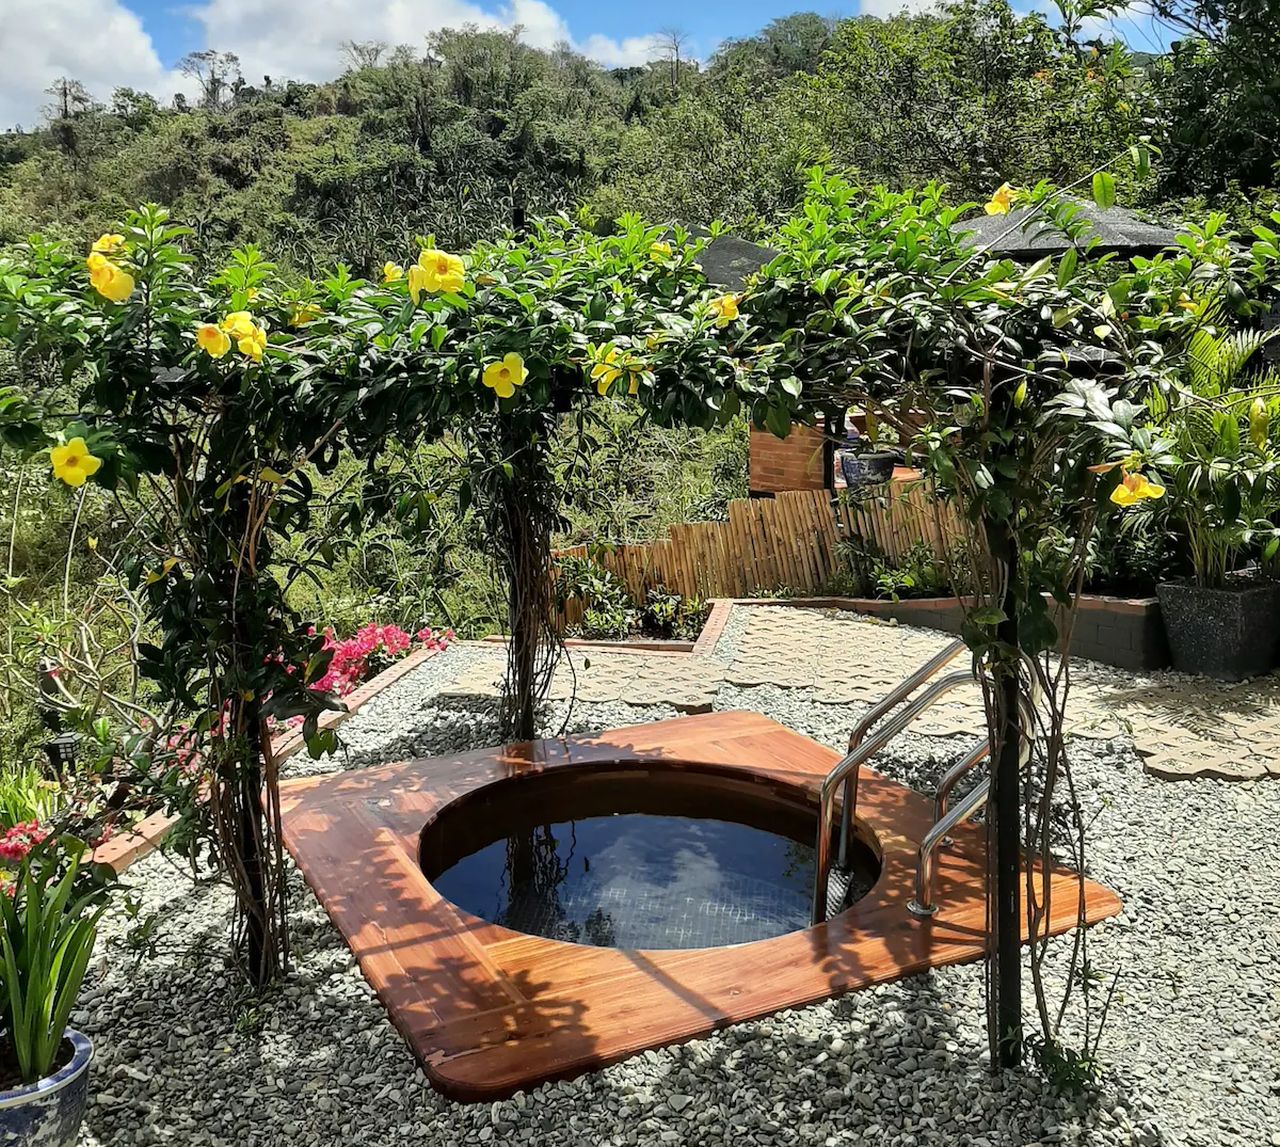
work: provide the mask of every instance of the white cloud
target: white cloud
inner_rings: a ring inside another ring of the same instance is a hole
[[[238,54],[245,79],[256,83],[262,75],[317,81],[333,78],[343,67],[341,44],[348,40],[375,41],[424,47],[424,37],[431,31],[468,24],[489,28],[521,27],[524,41],[543,49],[567,42],[602,63],[611,66],[647,60],[652,53],[650,37],[638,37],[619,42],[596,34],[580,44],[575,42],[562,16],[543,0],[514,0],[501,7],[488,8],[463,0],[312,0],[306,5],[282,4],[267,0],[206,0],[191,13],[205,27],[208,46]]]
[[[470,23],[489,28],[521,27],[524,41],[548,49],[565,42],[609,67],[644,63],[655,55],[653,36],[639,36],[616,40],[596,33],[576,41],[562,16],[544,0],[513,0],[494,6],[465,0],[312,0],[304,5],[273,0],[200,0],[187,13],[203,27],[205,46],[238,54],[245,79],[256,84],[264,76],[320,81],[335,77],[343,67],[341,43],[352,40],[423,46],[427,32]],[[35,123],[47,99],[42,92],[62,74],[82,81],[96,98],[105,98],[118,84],[148,90],[166,102],[176,90],[191,92],[192,83],[163,66],[141,21],[118,0],[0,0],[0,126]]]
[[[116,86],[127,85],[149,90],[166,99],[175,89],[175,77],[163,67],[140,20],[117,0],[0,0],[3,16],[0,27],[0,127],[33,124],[49,100],[44,91],[63,75],[83,82],[93,96],[105,99]]]
[[[861,0],[859,14],[878,17],[883,19],[906,12],[911,14],[929,11],[938,6],[936,0]]]

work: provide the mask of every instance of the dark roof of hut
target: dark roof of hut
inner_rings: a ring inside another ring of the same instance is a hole
[[[1033,208],[1017,208],[1004,215],[985,215],[956,224],[957,230],[970,232],[965,242],[997,256],[1013,258],[1036,258],[1064,250],[1073,243],[1061,229],[1035,214]],[[1100,208],[1091,203],[1081,202],[1082,213],[1077,219],[1086,221],[1087,226],[1081,238],[1081,244],[1096,239],[1094,250],[1100,253],[1111,251],[1128,254],[1150,255],[1172,244],[1176,236],[1175,230],[1144,221],[1131,211],[1120,207]]]
[[[734,290],[742,289],[748,275],[760,269],[775,258],[778,252],[770,248],[755,244],[730,234],[723,234],[709,241],[700,254],[699,261],[709,282],[715,285]],[[709,232],[692,226],[689,233],[704,239]]]

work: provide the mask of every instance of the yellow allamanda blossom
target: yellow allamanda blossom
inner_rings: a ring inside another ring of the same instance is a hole
[[[313,321],[321,316],[323,312],[321,307],[317,304],[308,302],[299,302],[293,308],[290,315],[290,324],[295,327],[301,327]]]
[[[425,249],[420,253],[417,263],[409,269],[409,291],[416,304],[423,290],[433,294],[457,292],[465,283],[465,266],[461,257],[435,249]]]
[[[1140,473],[1132,473],[1122,470],[1122,480],[1111,493],[1110,499],[1113,503],[1122,507],[1129,507],[1145,500],[1157,500],[1163,497],[1165,493],[1164,487],[1150,481]]]
[[[135,286],[135,281],[132,275],[97,251],[92,251],[86,260],[89,271],[90,283],[101,296],[113,302],[123,302],[131,295]]]
[[[726,294],[710,301],[709,306],[711,313],[716,316],[716,326],[723,328],[740,317],[738,296],[731,294]]]
[[[113,254],[123,249],[126,241],[123,235],[112,233],[108,233],[100,236],[92,245],[92,251],[106,255]]]
[[[672,254],[672,247],[670,243],[665,241],[654,241],[649,248],[651,258],[656,262],[670,258]]]
[[[382,279],[383,283],[390,283],[398,281],[404,278],[404,268],[400,265],[392,261],[388,261],[384,263],[382,271],[383,277]]]
[[[522,386],[529,374],[519,353],[511,352],[502,359],[491,363],[484,369],[482,379],[484,385],[494,390],[500,398],[509,398],[513,396],[517,387]]]
[[[221,330],[234,340],[239,351],[255,361],[261,361],[267,345],[267,334],[264,328],[256,323],[252,315],[244,310],[228,314],[221,324]]]
[[[620,360],[619,351],[614,347],[609,347],[592,367],[590,373],[591,379],[596,383],[597,393],[601,396],[605,396],[616,381],[625,373],[627,377],[629,395],[635,395],[638,391],[640,376],[640,369],[638,364],[630,360]]]
[[[209,323],[203,323],[196,326],[196,344],[211,357],[217,359],[221,358],[230,350],[231,340],[228,334],[217,324]]]
[[[100,469],[102,463],[100,459],[90,453],[83,437],[77,436],[72,438],[64,445],[54,446],[50,451],[50,460],[54,475],[66,484],[73,487],[83,486],[86,480]]]
[[[1009,213],[1015,196],[1017,192],[1009,183],[1005,182],[993,193],[990,200],[985,206],[985,210],[988,215],[1005,214]]]

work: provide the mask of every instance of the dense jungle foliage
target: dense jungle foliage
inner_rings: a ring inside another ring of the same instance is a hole
[[[461,250],[541,215],[561,211],[606,226],[623,211],[702,226],[720,219],[745,236],[770,242],[803,197],[807,170],[819,163],[859,184],[908,189],[940,180],[951,203],[986,199],[998,185],[1071,184],[1102,165],[1116,173],[1118,202],[1176,221],[1217,207],[1241,223],[1263,219],[1277,206],[1280,100],[1272,63],[1280,50],[1276,0],[1157,0],[1160,20],[1178,39],[1163,55],[1132,51],[1100,30],[1112,10],[1085,0],[1061,0],[1055,17],[1023,13],[1005,0],[955,0],[927,13],[834,20],[809,12],[777,19],[755,36],[726,42],[702,64],[656,53],[648,67],[607,70],[566,48],[548,52],[526,46],[515,31],[445,30],[414,45],[348,44],[348,69],[325,84],[242,75],[235,57],[211,49],[188,60],[204,91],[195,102],[122,88],[100,104],[71,76],[54,83],[42,123],[0,134],[0,249],[36,231],[86,244],[140,201],[162,202],[195,231],[188,246],[200,261],[219,266],[234,245],[256,243],[289,274],[326,274],[339,261],[357,275],[380,277],[383,263],[427,235],[445,250]],[[451,626],[465,636],[494,630],[502,614],[502,593],[477,543],[480,522],[459,503],[460,472],[448,443],[422,447],[398,462],[407,493],[397,513],[372,520],[322,577],[293,589],[298,609],[349,633],[368,620]],[[110,573],[113,545],[132,525],[109,498],[77,496],[28,477],[10,450],[0,456],[7,592],[0,605],[14,667],[15,639],[36,648],[55,628],[92,623],[103,652],[127,644],[126,621],[89,591]],[[628,540],[652,536],[674,521],[713,517],[746,489],[746,425],[710,432],[654,428],[620,404],[595,441],[590,493],[563,507],[562,541]],[[0,688],[0,720],[9,746],[43,737],[30,707]],[[364,496],[363,477],[354,466],[325,479],[335,518]],[[1151,165],[1130,163],[1128,147],[1145,139],[1159,151]]]
[[[584,209],[608,220],[624,210],[702,225],[718,218],[751,235],[766,236],[801,196],[804,170],[816,163],[901,189],[941,179],[958,201],[982,197],[1005,180],[1022,187],[1044,178],[1063,186],[1147,135],[1165,154],[1146,176],[1121,172],[1120,202],[1175,211],[1182,200],[1209,200],[1242,215],[1273,204],[1280,139],[1280,97],[1272,75],[1280,24],[1269,0],[1161,0],[1162,27],[1179,37],[1165,55],[1134,52],[1097,31],[1111,10],[1087,0],[1063,0],[1056,18],[1022,13],[1005,0],[954,0],[929,13],[833,21],[808,12],[777,19],[754,37],[724,43],[704,65],[657,57],[648,67],[607,70],[566,48],[548,53],[522,44],[516,32],[444,30],[415,45],[349,44],[349,69],[326,84],[241,75],[235,57],[211,50],[190,61],[205,94],[197,104],[123,88],[100,105],[70,76],[52,86],[46,121],[32,131],[0,134],[0,244],[39,228],[89,236],[139,201],[162,201],[196,228],[207,251],[250,240],[304,272],[345,260],[356,273],[372,273],[409,235],[430,234],[445,248],[460,248],[533,215]]]

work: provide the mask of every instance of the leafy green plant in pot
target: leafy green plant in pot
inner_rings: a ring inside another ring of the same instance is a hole
[[[1169,485],[1167,513],[1186,539],[1191,561],[1190,578],[1159,583],[1157,592],[1175,669],[1234,681],[1268,672],[1275,664],[1280,641],[1280,587],[1254,569],[1240,568],[1251,552],[1273,557],[1280,544],[1273,518],[1280,510],[1280,458],[1273,429],[1280,420],[1280,387],[1272,374],[1248,378],[1243,368],[1261,342],[1260,336],[1243,332],[1225,336],[1200,331],[1191,342],[1191,383],[1170,396],[1153,395],[1149,402],[1156,426],[1148,458]],[[1127,474],[1112,498],[1122,504],[1141,489],[1142,477]]]
[[[82,863],[86,845],[69,837],[43,840],[34,825],[24,825],[25,839],[19,840],[12,831],[3,838],[10,857],[30,848],[20,860],[11,886],[0,897],[0,1018],[4,1031],[0,1060],[0,1144],[39,1147],[71,1147],[76,1141],[87,1101],[92,1045],[88,1037],[67,1026],[94,948],[98,920],[106,905],[106,886],[95,870]]]

